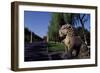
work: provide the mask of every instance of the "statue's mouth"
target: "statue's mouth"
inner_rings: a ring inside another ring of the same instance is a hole
[[[61,37],[60,38],[61,41],[65,39],[66,37],[66,35],[65,35]]]

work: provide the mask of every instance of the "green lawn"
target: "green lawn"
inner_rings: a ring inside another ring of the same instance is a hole
[[[64,44],[58,42],[54,43],[56,42],[48,42],[48,51],[50,52],[63,51],[64,51],[64,47],[65,49]]]

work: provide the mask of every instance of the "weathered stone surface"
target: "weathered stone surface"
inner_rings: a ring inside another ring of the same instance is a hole
[[[85,58],[91,56],[90,55],[88,51],[89,51],[91,50],[87,50],[87,46],[82,40],[76,33],[75,28],[74,28],[69,24],[65,24],[64,26],[63,24],[59,31],[59,35],[62,39],[63,36],[65,38],[61,41],[65,44],[66,49],[65,47],[65,52],[68,54],[69,54],[73,55],[69,57],[77,56],[79,58]],[[88,56],[87,55],[88,53]],[[68,56],[68,55],[67,55],[67,56]]]

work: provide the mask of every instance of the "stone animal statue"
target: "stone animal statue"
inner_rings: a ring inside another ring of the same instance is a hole
[[[66,25],[62,25],[62,26],[59,30],[59,34],[60,38],[63,38],[62,42],[65,44],[65,53],[63,55],[64,58],[65,54],[67,54],[67,58],[72,58],[74,56],[78,56],[80,51],[80,49],[83,43],[85,44],[81,39],[76,33],[74,27],[73,27],[69,24],[64,24]]]

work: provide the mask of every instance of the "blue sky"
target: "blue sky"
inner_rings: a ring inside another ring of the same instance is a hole
[[[25,27],[29,27],[27,28],[32,31],[36,34],[42,37],[46,35],[48,30],[49,21],[51,20],[51,13],[47,12],[37,12],[29,11],[25,11],[24,14],[24,21]]]
[[[90,30],[90,14],[86,14],[88,15],[84,18],[87,19],[85,18],[89,19],[86,21],[84,26],[86,30],[87,29],[89,32]],[[82,26],[80,22],[79,22],[77,26],[76,24],[76,27],[81,26]],[[83,16],[83,14],[80,15]]]
[[[50,12],[41,12],[37,11],[39,12],[35,11],[24,11],[24,23],[25,27],[26,27],[33,32],[41,37],[46,36],[48,31],[48,26],[52,16],[52,13]],[[90,29],[90,15],[88,15],[88,20],[85,24],[85,29],[86,27],[89,31]]]

